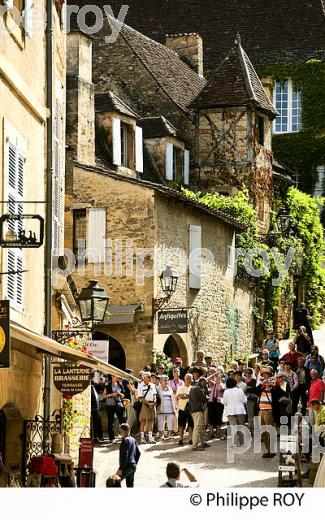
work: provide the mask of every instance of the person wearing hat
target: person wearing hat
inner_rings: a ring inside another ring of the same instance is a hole
[[[280,427],[280,417],[288,417],[291,404],[291,391],[290,386],[286,379],[285,373],[278,372],[276,376],[276,383],[273,390],[273,413],[276,425],[276,426]]]
[[[183,367],[183,361],[181,357],[176,357],[172,368],[169,373],[169,377],[171,380],[172,376],[173,378],[172,373],[175,368],[178,368],[180,372],[180,379],[183,380],[184,380],[185,375],[188,371],[188,367]]]
[[[197,384],[191,388],[189,395],[189,405],[193,420],[194,425],[193,434],[193,450],[203,451],[207,445],[205,442],[205,411],[207,407],[208,398],[207,395],[207,379],[204,377],[200,377]]]
[[[211,370],[216,368],[216,366],[217,365],[213,364],[213,355],[211,352],[207,352],[204,357],[205,363],[206,363],[207,373],[207,377],[209,377],[213,372],[213,370]]]
[[[200,349],[200,350],[197,351],[197,357],[195,361],[193,362],[191,366],[194,367],[205,367],[206,365],[205,360],[204,362],[204,358],[205,354],[204,351]]]
[[[267,337],[264,341],[262,347],[263,351],[265,348],[269,353],[270,361],[272,361],[274,365],[275,370],[276,369],[279,361],[280,356],[279,343],[277,338],[275,338],[273,329],[268,329],[267,333]]]

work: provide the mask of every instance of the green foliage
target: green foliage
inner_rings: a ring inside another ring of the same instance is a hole
[[[260,78],[267,78],[271,77],[281,82],[291,77],[294,85],[301,91],[302,103],[302,131],[297,133],[279,134],[273,136],[272,141],[273,152],[275,157],[300,176],[300,188],[308,193],[312,193],[317,179],[317,166],[325,164],[325,63],[315,60],[310,60],[306,63],[260,66],[256,68]],[[272,88],[272,83],[265,85]]]

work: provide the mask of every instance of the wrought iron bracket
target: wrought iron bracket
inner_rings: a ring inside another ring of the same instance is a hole
[[[165,306],[167,305],[170,300],[171,296],[172,295],[167,295],[166,297],[153,299],[152,304],[152,310],[154,315]]]

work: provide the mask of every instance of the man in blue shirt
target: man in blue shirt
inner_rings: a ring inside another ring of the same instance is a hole
[[[120,433],[122,440],[119,450],[119,469],[117,473],[121,478],[126,480],[126,487],[134,487],[134,477],[138,461],[141,455],[137,444],[134,438],[130,436],[130,426],[126,423],[120,424]]]

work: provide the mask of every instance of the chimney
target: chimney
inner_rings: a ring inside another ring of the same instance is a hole
[[[203,41],[201,37],[196,33],[166,35],[166,46],[171,49],[177,52],[183,61],[191,67],[198,74],[203,77]]]
[[[92,40],[87,36],[78,32],[71,32],[67,36],[67,132],[66,143],[68,147],[68,154],[69,158],[91,166],[95,164],[95,117],[94,94],[94,86],[92,82]]]

